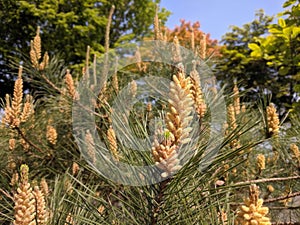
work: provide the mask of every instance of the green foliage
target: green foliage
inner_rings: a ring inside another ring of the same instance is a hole
[[[287,196],[281,191],[286,187],[294,193],[299,193],[299,178],[292,177],[298,170],[298,158],[291,153],[288,146],[291,142],[299,145],[299,118],[293,121],[294,126],[286,132],[282,130],[278,136],[269,135],[268,117],[265,110],[269,103],[267,99],[256,106],[248,102],[242,102],[248,106],[243,109],[242,104],[236,104],[240,113],[232,112],[228,117],[228,127],[223,129],[222,137],[210,140],[212,132],[211,113],[219,99],[225,98],[227,104],[235,103],[238,93],[222,96],[222,90],[213,95],[208,105],[208,111],[204,117],[196,122],[201,124],[201,131],[193,128],[191,136],[199,138],[192,139],[186,144],[188,149],[193,149],[191,157],[178,172],[166,180],[155,184],[140,186],[126,186],[115,183],[95,172],[92,166],[84,160],[72,136],[72,126],[71,113],[72,99],[64,90],[68,87],[64,81],[65,68],[56,60],[50,60],[48,68],[45,72],[46,80],[41,73],[37,73],[28,65],[24,65],[27,74],[32,73],[30,77],[41,78],[32,80],[36,84],[47,88],[40,90],[47,93],[35,103],[35,113],[17,128],[4,123],[0,128],[0,158],[1,181],[0,218],[1,224],[10,223],[14,220],[14,197],[18,184],[12,182],[12,176],[19,172],[19,166],[25,163],[29,166],[29,182],[34,186],[45,176],[51,192],[45,197],[50,216],[49,224],[121,224],[153,224],[233,224],[236,214],[236,208],[247,194],[245,186],[251,183],[259,183],[263,197],[272,203],[267,205],[276,208],[270,212],[275,223],[283,218],[275,218],[277,206],[286,209],[293,204],[284,205],[275,198]],[[129,126],[124,128],[125,122],[122,114],[113,118],[122,122],[114,128],[121,129],[129,142],[136,143],[136,137],[149,138],[149,125],[152,119],[162,123],[166,108],[153,103],[151,114],[143,115],[145,106],[143,102],[137,107],[129,121]],[[117,138],[118,152],[121,161],[133,165],[150,165],[154,163],[149,151],[134,151]],[[105,114],[109,114],[109,110],[104,107],[96,109],[95,120],[100,136],[106,141],[105,132],[110,123]],[[57,143],[50,143],[47,137],[47,128],[51,124],[57,131]],[[117,94],[108,81],[106,108],[113,101]],[[162,67],[160,76],[167,78],[174,73],[174,68]],[[265,169],[257,167],[257,154],[265,155]],[[117,73],[118,79],[133,67],[128,67]],[[267,187],[271,183],[275,189],[274,193],[269,193]],[[14,138],[16,142],[15,148],[10,148],[9,142]],[[144,145],[137,141],[138,149],[146,149]],[[147,65],[148,69],[155,68],[159,64]],[[215,159],[206,157],[217,152]],[[171,133],[166,132],[162,135],[168,138]],[[78,165],[78,170],[73,170],[74,163]],[[115,175],[112,168],[110,172],[111,178]],[[202,71],[202,76],[210,72]],[[210,164],[205,168],[205,163]]]
[[[59,55],[67,64],[79,69],[82,65],[85,55],[87,46],[90,45],[93,53],[98,55],[104,52],[105,31],[110,8],[115,4],[115,10],[112,21],[109,43],[111,47],[115,47],[125,42],[140,38],[150,32],[150,27],[154,17],[156,5],[160,1],[140,0],[131,1],[129,0],[116,1],[118,0],[109,1],[103,0],[99,1],[95,0],[62,0],[58,1],[46,0],[33,0],[19,1],[9,0],[0,2],[0,76],[1,92],[3,98],[5,93],[12,93],[12,88],[13,74],[9,66],[9,59],[12,58],[20,60],[29,53],[29,48],[28,37],[33,36],[36,30],[37,26],[41,27],[43,43],[43,49],[51,50],[50,55]],[[158,14],[163,24],[170,13],[162,8]]]
[[[287,9],[278,15],[283,17],[279,17],[277,23],[272,23],[272,19],[267,16],[263,16],[262,12],[258,13],[259,18],[251,23],[245,25],[241,28],[233,27],[232,33],[228,33],[222,38],[225,45],[222,52],[223,56],[221,61],[218,66],[219,69],[218,78],[223,81],[230,80],[237,78],[246,89],[252,89],[247,96],[251,99],[257,99],[257,93],[271,93],[274,97],[273,101],[278,105],[282,112],[287,112],[292,106],[299,107],[299,104],[297,103],[300,77],[299,74],[300,56],[299,51],[300,29],[299,25],[300,5],[298,1],[287,1],[283,6]]]
[[[222,41],[224,45],[221,49],[221,55],[220,61],[217,62],[217,77],[223,84],[227,84],[229,90],[232,90],[232,85],[234,80],[237,79],[240,84],[245,88],[250,90],[247,94],[246,98],[254,100],[258,98],[257,93],[265,88],[268,83],[267,81],[271,79],[272,74],[268,67],[267,67],[262,59],[255,60],[250,56],[251,52],[251,49],[259,49],[252,41],[263,35],[265,35],[268,29],[267,26],[272,22],[272,18],[265,15],[262,10],[256,13],[257,19],[250,23],[246,24],[242,27],[232,26],[232,32],[224,34]],[[256,54],[261,54],[257,50]]]
[[[299,52],[300,46],[300,26],[299,22],[300,10],[300,4],[295,1],[289,1],[283,6],[288,7],[292,7],[281,14],[287,18],[278,18],[278,22],[269,26],[269,36],[259,38],[254,41],[257,43],[251,43],[249,47],[252,50],[251,55],[254,59],[263,59],[268,67],[274,70],[278,75],[276,80],[279,84],[279,88],[280,92],[275,92],[274,94],[275,98],[283,100],[282,103],[286,108],[291,108],[292,104],[296,107],[300,107],[296,101],[298,97],[298,93],[300,77],[299,71],[300,56]]]

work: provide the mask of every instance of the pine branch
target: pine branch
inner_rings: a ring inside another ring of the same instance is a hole
[[[271,182],[282,181],[295,180],[300,179],[300,176],[293,176],[291,177],[287,177],[271,178],[266,178],[262,179],[252,180],[241,182],[236,183],[232,186],[238,186],[254,184],[260,183]]]
[[[296,209],[294,210],[300,209],[300,206],[289,206],[285,207],[267,207],[271,210],[293,210]]]
[[[171,180],[170,178],[167,179],[159,183],[159,189],[157,195],[155,197],[154,207],[152,211],[151,220],[151,225],[155,225],[158,224],[158,218],[160,211],[162,205],[164,200],[164,193],[166,188],[168,184]]]
[[[268,199],[264,200],[264,203],[268,203],[282,200],[290,198],[297,196],[299,196],[300,194],[300,192],[294,192],[296,193],[292,193],[285,196],[281,196],[276,198]]]
[[[41,153],[44,151],[35,144],[29,140],[21,130],[19,127],[17,127],[15,128],[20,136],[31,146],[37,150]]]
[[[275,223],[270,223],[273,225],[300,225],[300,222],[273,222]]]
[[[50,86],[61,94],[63,94],[61,90],[54,84],[45,76],[45,74],[40,75],[42,76],[42,77]]]

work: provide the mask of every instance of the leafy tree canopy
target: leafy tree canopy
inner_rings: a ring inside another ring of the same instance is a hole
[[[268,77],[272,74],[262,60],[254,60],[250,58],[251,51],[248,47],[248,44],[258,37],[267,34],[268,26],[272,21],[272,17],[266,16],[262,10],[261,10],[256,13],[256,19],[250,23],[243,25],[243,27],[232,26],[232,31],[224,35],[221,43],[225,44],[221,48],[221,53],[222,55],[217,66],[218,70],[217,77],[222,83],[228,84],[228,89],[232,90],[233,80],[237,79],[242,84],[240,85],[248,89],[252,88],[248,97],[252,99],[257,97],[257,92],[261,89],[263,89]]]
[[[300,29],[299,25],[300,9],[300,5],[298,0],[290,0],[285,2],[283,6],[284,11],[278,14],[278,22],[273,22],[272,18],[263,14],[263,11],[258,12],[256,20],[251,23],[245,25],[241,28],[237,27],[233,27],[231,32],[226,34],[223,38],[224,45],[221,51],[223,55],[221,61],[218,66],[219,71],[218,78],[224,82],[231,82],[235,79],[239,80],[243,86],[251,90],[247,97],[253,100],[258,98],[263,93],[272,94],[274,103],[279,106],[281,112],[285,112],[294,105],[295,108],[298,104],[299,82],[300,78],[299,73],[299,69]]]
[[[299,23],[300,15],[300,2],[295,0],[284,3],[284,8],[291,6],[290,8],[279,14],[279,16],[285,16],[285,18],[279,17],[277,23],[271,24],[268,28],[269,33],[267,36],[259,38],[253,40],[253,43],[249,43],[249,48],[252,50],[250,55],[253,60],[263,60],[268,67],[276,72],[276,76],[274,80],[278,85],[278,91],[273,93],[275,98],[282,100],[283,105],[287,108],[292,108],[290,106],[299,107],[299,103],[297,101],[299,97],[300,87],[300,21]]]
[[[110,46],[114,47],[126,41],[137,39],[148,33],[154,18],[156,5],[160,0],[154,2],[149,0],[113,0],[109,1],[105,0],[62,0],[58,1],[46,0],[30,0],[22,1],[9,0],[0,2],[0,74],[1,94],[11,92],[11,70],[8,63],[10,57],[15,58],[23,54],[28,55],[29,51],[29,41],[34,34],[38,25],[41,29],[41,35],[43,42],[43,49],[49,51],[52,55],[60,54],[67,64],[81,64],[84,58],[87,46],[91,46],[92,52],[98,54],[104,52],[105,32],[107,22],[110,9],[114,4],[115,8],[110,33]],[[165,9],[160,9],[159,16],[162,22],[165,22],[169,14]]]

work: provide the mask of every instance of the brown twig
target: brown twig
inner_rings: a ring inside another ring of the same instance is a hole
[[[46,82],[54,89],[60,93],[63,94],[61,90],[54,84],[44,75],[46,74],[43,74],[41,75],[43,79],[45,79]]]
[[[289,206],[285,207],[267,207],[271,210],[283,210],[288,209],[286,210],[300,209],[300,206]]]
[[[29,140],[21,130],[19,127],[17,127],[15,128],[20,136],[31,146],[37,150],[42,153],[44,151],[40,148],[35,144]]]
[[[264,199],[264,203],[270,203],[283,200],[285,199],[292,198],[298,196],[300,196],[300,192],[294,192],[296,193],[292,193],[285,196],[282,196],[274,198],[268,199]],[[270,209],[278,210],[289,209],[300,209],[300,206],[288,206],[286,207],[270,207]],[[241,205],[243,203],[230,203],[230,205],[235,206]]]
[[[297,196],[299,196],[300,194],[300,192],[294,192],[296,193],[292,193],[285,196],[281,196],[276,198],[268,199],[264,200],[264,203],[268,203],[282,200],[290,198]]]
[[[300,222],[273,222],[275,223],[270,223],[273,225],[300,225]]]
[[[283,181],[292,180],[300,179],[300,176],[294,176],[290,177],[286,177],[272,178],[266,178],[262,179],[252,180],[241,182],[236,183],[232,186],[240,186],[253,184],[269,182]]]

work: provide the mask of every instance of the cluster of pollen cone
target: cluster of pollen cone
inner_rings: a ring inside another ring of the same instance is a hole
[[[15,204],[14,209],[15,213],[14,214],[15,219],[13,223],[15,225],[37,225],[35,224],[43,225],[48,224],[49,214],[48,210],[46,206],[45,197],[48,191],[41,182],[41,188],[36,185],[33,189],[28,181],[28,177],[29,169],[27,165],[23,164],[20,169],[20,179],[19,186],[16,193],[14,195],[14,200],[13,198]]]
[[[200,121],[205,115],[207,106],[204,100],[201,88],[200,76],[196,69],[198,61],[193,61],[193,68],[188,77],[186,76],[184,67],[182,63],[181,47],[178,38],[175,36],[172,43],[174,44],[172,52],[173,56],[172,59],[177,65],[177,72],[172,76],[172,80],[170,83],[170,88],[168,102],[168,110],[165,121],[165,130],[156,130],[156,136],[152,144],[152,155],[157,166],[164,172],[160,173],[162,177],[167,177],[171,175],[182,167],[180,163],[181,146],[191,141],[190,134],[192,129],[191,124],[193,117],[193,113],[195,111]],[[202,34],[202,39],[200,45],[200,54],[195,49],[194,37],[192,33],[192,49],[197,57],[200,57],[203,61],[206,57],[206,35]],[[166,34],[163,34],[160,25],[156,11],[156,16],[154,20],[154,28],[155,40],[163,41],[167,41]]]
[[[269,208],[267,207],[263,207],[263,199],[258,196],[259,195],[259,191],[257,186],[255,185],[250,185],[249,197],[245,199],[244,204],[240,206],[238,211],[237,216],[235,223],[237,225],[271,225],[270,219],[265,216],[269,213]]]
[[[191,129],[190,125],[192,118],[192,114],[194,103],[193,96],[191,92],[191,87],[192,85],[189,77],[185,77],[184,68],[181,66],[176,74],[172,76],[172,80],[170,83],[170,92],[168,102],[169,106],[166,118],[166,129],[162,131],[157,131],[161,133],[157,136],[153,143],[152,148],[152,154],[157,166],[164,171],[161,175],[162,177],[166,177],[170,175],[175,171],[181,168],[180,163],[179,156],[180,146],[190,141],[190,137],[189,139]],[[160,135],[161,139],[158,138]]]

